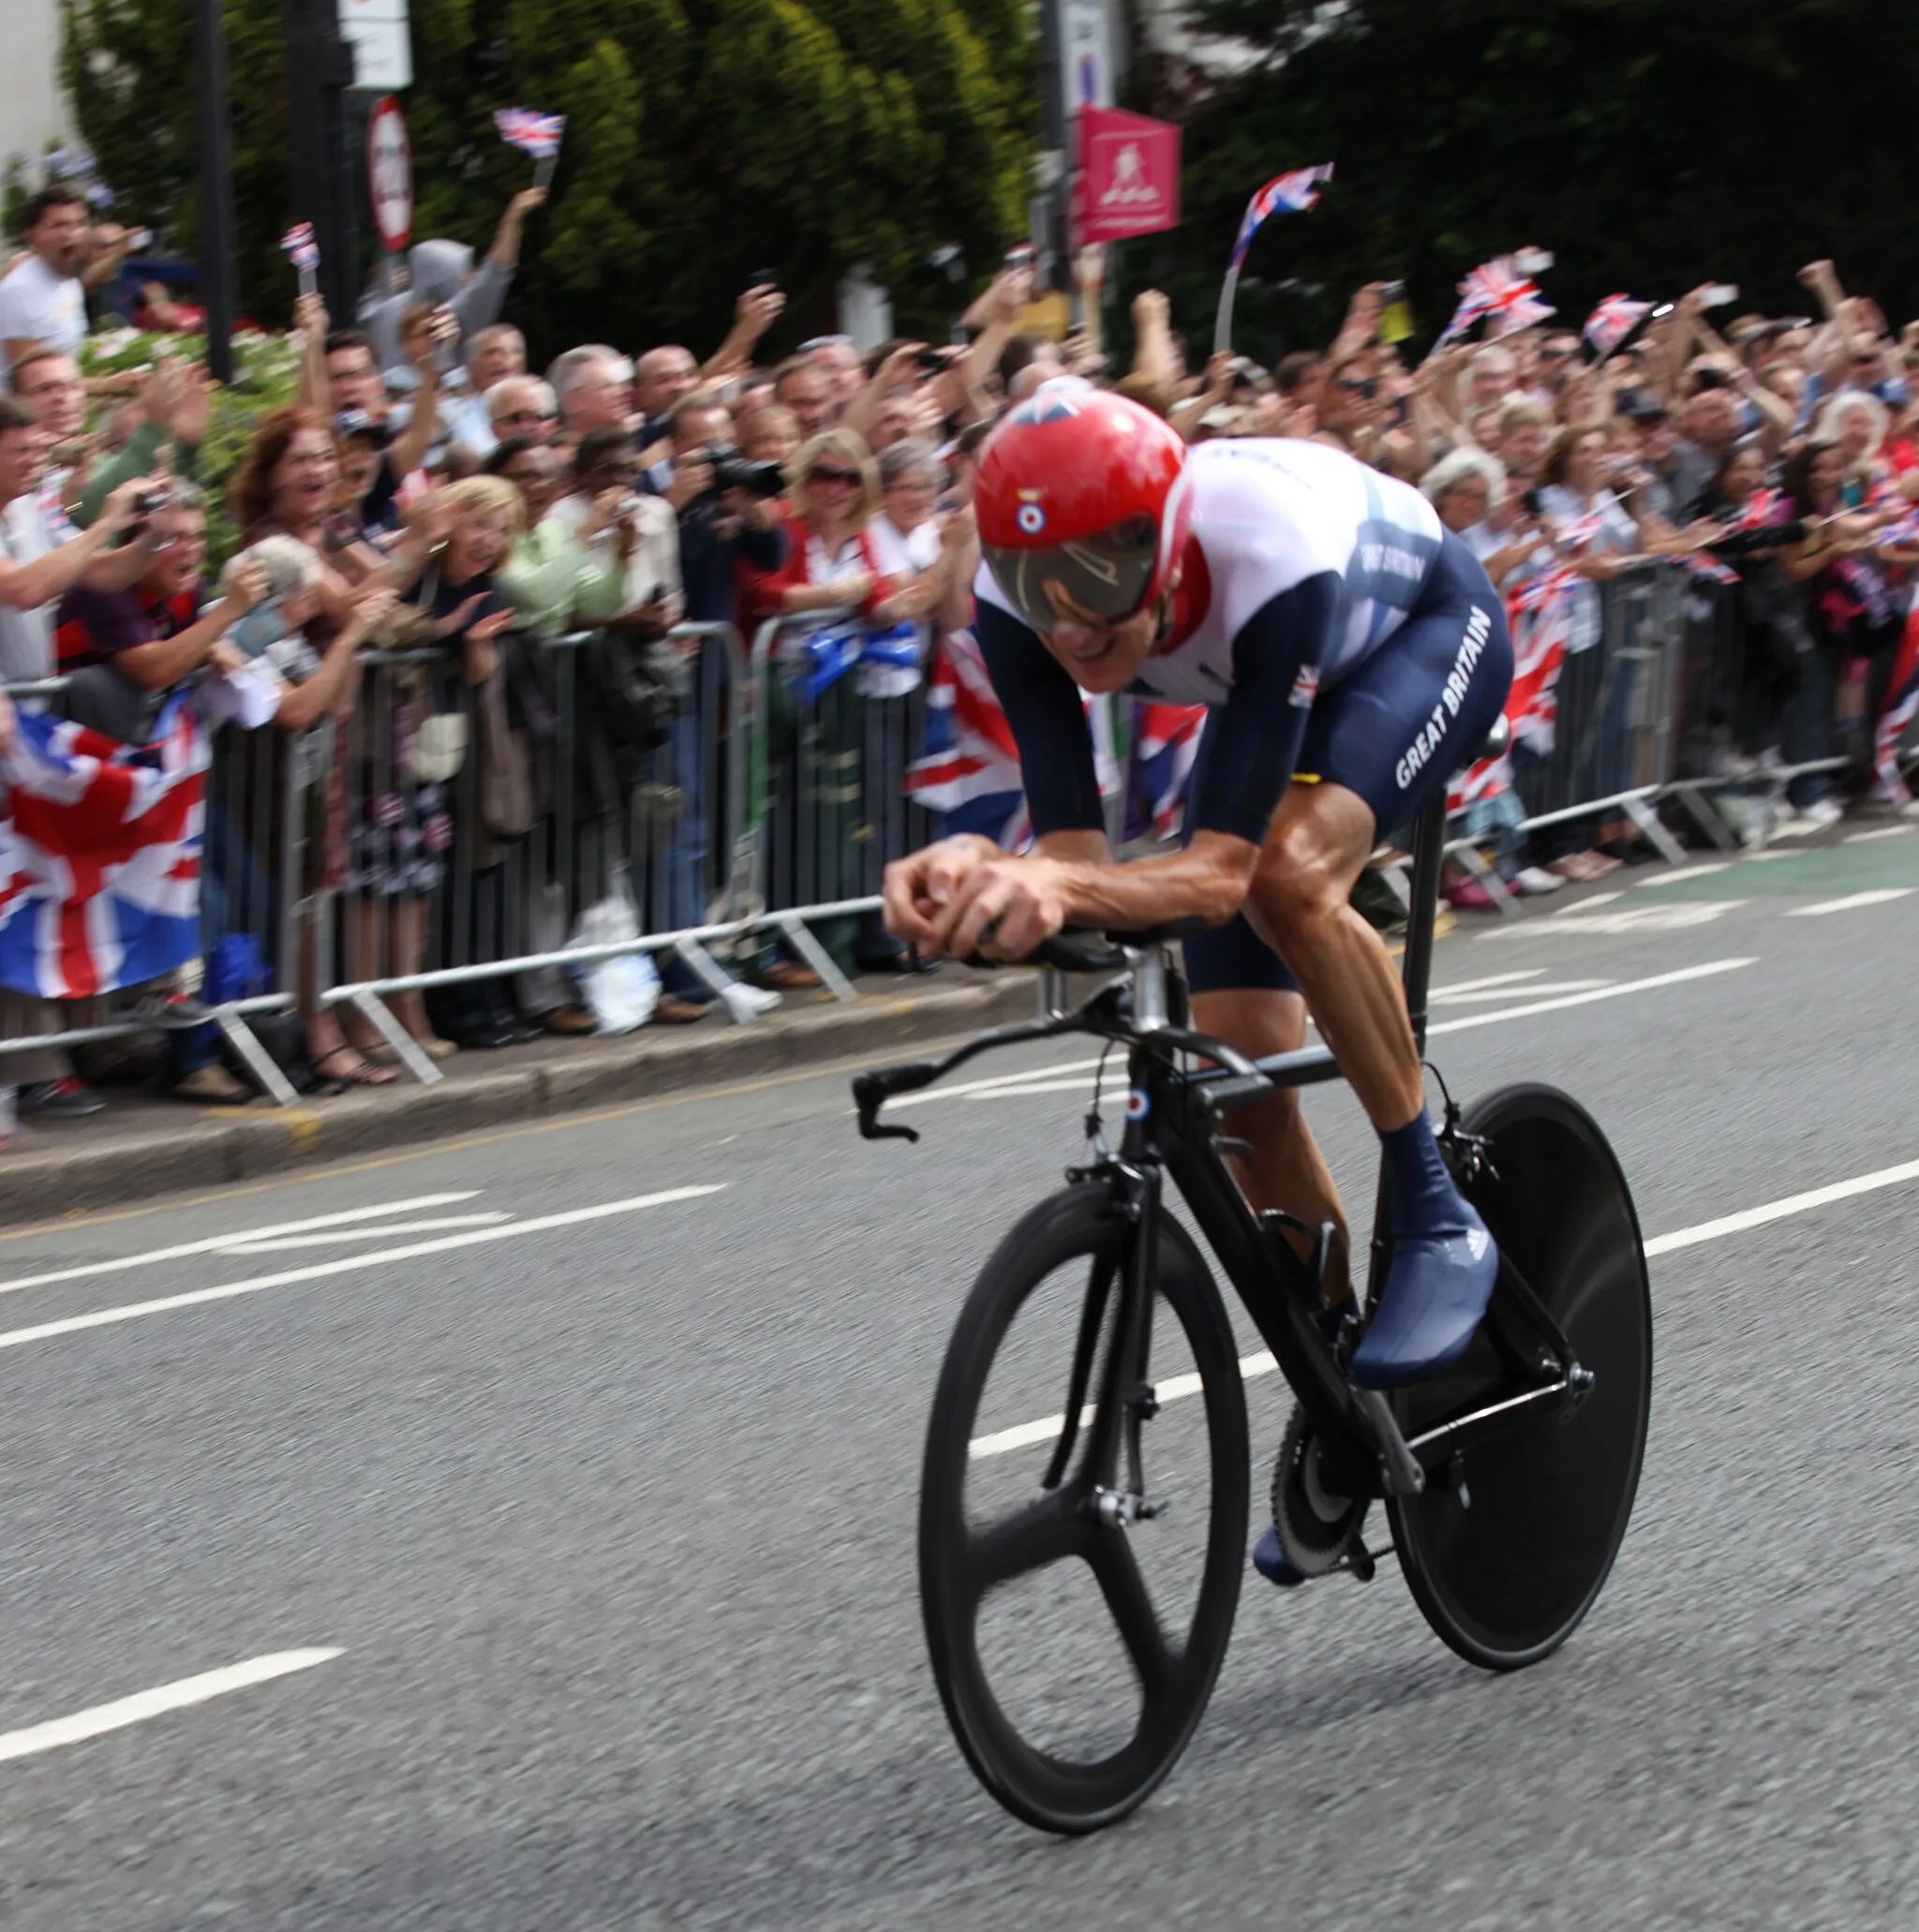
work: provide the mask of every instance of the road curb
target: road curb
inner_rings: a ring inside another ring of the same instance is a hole
[[[122,1125],[105,1120],[31,1132],[0,1163],[0,1226],[273,1176],[300,1167],[422,1145],[469,1133],[797,1070],[870,1052],[879,1059],[897,1045],[960,1035],[1034,1014],[1034,976],[1016,973],[903,995],[870,994],[857,1001],[781,1012],[737,1027],[709,1018],[695,1035],[648,1029],[630,1038],[553,1042],[497,1057],[503,1063],[469,1074],[459,1060],[441,1084],[355,1092],[283,1109],[260,1107],[171,1110]]]

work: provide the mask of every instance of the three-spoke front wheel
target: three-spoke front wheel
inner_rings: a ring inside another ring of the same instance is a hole
[[[935,1679],[958,1741],[979,1779],[1012,1813],[1043,1829],[1081,1834],[1118,1821],[1138,1806],[1169,1771],[1195,1732],[1225,1655],[1243,1568],[1250,1480],[1245,1404],[1231,1328],[1203,1258],[1181,1226],[1161,1215],[1154,1294],[1129,1322],[1125,1258],[1138,1238],[1103,1186],[1089,1182],[1043,1201],[1007,1235],[981,1272],[952,1335],[933,1405],[923,1471],[920,1522],[921,1601]]]

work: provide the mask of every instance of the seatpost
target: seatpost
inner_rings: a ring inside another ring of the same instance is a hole
[[[1412,843],[1412,872],[1406,942],[1403,960],[1403,984],[1414,1037],[1422,1055],[1424,1050],[1435,922],[1448,810],[1443,791],[1427,805],[1416,821]]]

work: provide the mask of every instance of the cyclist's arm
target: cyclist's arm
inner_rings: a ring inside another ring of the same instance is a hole
[[[1272,819],[1293,774],[1309,706],[1293,702],[1301,669],[1317,663],[1345,608],[1340,578],[1324,572],[1275,596],[1248,620],[1234,641],[1234,685],[1214,728],[1189,814],[1191,840],[1179,852],[1120,865],[1088,844],[1069,855],[1044,837],[1034,854],[1017,859],[975,849],[942,870],[937,903],[918,907],[926,943],[962,956],[979,949],[1016,958],[1067,924],[1144,927],[1195,915],[1215,925],[1232,916],[1244,901]],[[1036,777],[1049,793],[1060,774],[1035,758],[1001,679],[982,622],[981,645],[1021,750],[1035,828],[1091,833],[1083,810],[1078,826],[1047,825],[1031,789]],[[1064,670],[1015,619],[1004,622],[1028,641],[1012,668],[1026,688],[1040,681],[1034,657],[1050,666],[1078,710],[1078,693]],[[1087,780],[1091,783],[1092,763],[1082,722],[1079,731]],[[1092,786],[1092,818],[1098,819],[1096,784]]]

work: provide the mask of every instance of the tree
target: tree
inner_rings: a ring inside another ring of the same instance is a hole
[[[1303,0],[1199,0],[1196,24],[1250,45],[1261,57],[1191,106],[1184,228],[1151,266],[1177,282],[1183,315],[1208,312],[1247,194],[1284,167],[1332,159],[1339,175],[1313,215],[1283,218],[1256,243],[1240,307],[1242,345],[1261,351],[1328,339],[1349,288],[1375,276],[1404,277],[1424,329],[1444,323],[1459,275],[1475,263],[1528,243],[1556,253],[1545,290],[1574,326],[1609,291],[1669,298],[1706,279],[1739,283],[1743,306],[1787,314],[1808,305],[1795,272],[1809,258],[1833,256],[1847,282],[1908,313],[1919,300],[1919,245],[1903,208],[1905,139],[1919,67],[1919,14],[1854,0],[1355,0],[1334,7]],[[1324,290],[1315,301],[1277,288],[1281,274]]]
[[[777,270],[797,327],[830,326],[836,282],[858,262],[891,290],[902,327],[937,328],[953,306],[949,283],[927,258],[955,243],[978,278],[1024,224],[1034,111],[1028,25],[1018,0],[412,0],[415,83],[406,101],[416,171],[416,234],[452,235],[483,249],[507,198],[530,178],[526,158],[498,141],[491,111],[513,103],[569,116],[552,203],[531,225],[513,306],[542,353],[593,336],[631,347],[681,333],[704,342],[723,327],[733,299],[754,270]],[[125,214],[192,244],[197,224],[189,8],[177,0],[63,0],[63,71],[80,123]],[[265,321],[284,320],[294,290],[275,242],[290,220],[284,58],[277,0],[224,0],[230,48],[242,305]]]

